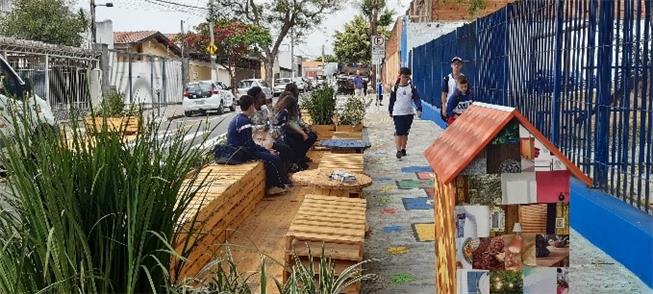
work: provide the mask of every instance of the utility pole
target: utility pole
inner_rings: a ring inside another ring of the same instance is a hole
[[[91,19],[90,17],[91,23],[91,43],[94,44],[96,43],[96,18],[95,13],[96,15],[95,8],[96,10],[95,0],[90,0],[90,9]]]
[[[380,7],[380,0],[373,0],[372,3],[372,9],[369,24],[370,22],[370,36],[373,38],[378,33],[377,29],[378,23],[378,16]],[[372,71],[371,76],[367,79],[371,82],[372,80],[376,81],[377,69],[373,66],[371,70]],[[376,93],[376,83],[375,83],[373,88],[372,93]]]
[[[322,64],[323,74],[326,78],[325,65],[325,46],[323,43],[322,48]]]
[[[184,25],[184,21],[182,20],[180,21],[181,37],[181,56],[182,60],[184,58],[185,50],[185,38]]]
[[[214,8],[214,0],[210,0],[209,3],[209,23],[210,29],[209,27],[210,39],[210,44],[213,45],[215,40],[214,38],[215,16],[214,18],[215,13]],[[212,52],[210,57],[211,63],[210,62],[211,71],[211,78],[212,82],[217,80],[216,57]]]
[[[291,58],[292,76],[293,80],[296,76],[296,67],[294,55],[294,38],[295,36],[294,31],[295,33],[294,26],[291,30]]]

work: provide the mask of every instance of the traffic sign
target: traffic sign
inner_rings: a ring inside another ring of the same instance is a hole
[[[381,55],[373,55],[372,58],[372,64],[375,65],[381,65],[383,60],[383,56]]]
[[[208,45],[206,49],[207,49],[208,53],[212,54],[210,55],[214,55],[216,54],[218,49],[216,45],[212,43]]]
[[[384,51],[385,49],[385,39],[383,36],[379,35],[376,35],[372,36],[372,42],[373,48],[383,48]]]

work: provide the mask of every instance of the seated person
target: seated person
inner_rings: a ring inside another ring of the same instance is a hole
[[[274,119],[271,106],[266,105],[267,100],[265,94],[260,87],[256,86],[248,90],[248,95],[255,98],[254,106],[256,111],[250,118],[253,124],[253,137],[256,143],[268,149],[271,149],[277,151],[282,161],[282,169],[287,173],[293,160],[292,152],[291,148],[279,139],[279,129],[273,125]]]
[[[469,86],[468,78],[462,75],[457,78],[457,83],[456,88],[451,95],[447,100],[446,110],[447,122],[450,125],[474,102],[474,98]]]
[[[299,120],[297,112],[297,101],[293,95],[288,92],[284,92],[275,106],[277,126],[281,127],[284,140],[290,147],[295,154],[296,162],[300,169],[308,169],[308,162],[306,154],[315,143],[317,139],[317,135],[315,133],[308,131],[298,123]]]
[[[242,148],[246,151],[251,160],[262,160],[265,166],[266,180],[266,186],[268,195],[280,194],[286,192],[289,183],[288,174],[283,171],[281,159],[276,151],[267,149],[255,143],[252,136],[252,132],[253,124],[249,117],[255,112],[254,103],[254,98],[248,95],[245,95],[239,98],[239,105],[242,112],[236,115],[229,124],[227,135],[227,143],[232,146]]]

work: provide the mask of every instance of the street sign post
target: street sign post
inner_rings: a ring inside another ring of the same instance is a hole
[[[372,37],[372,64],[375,65],[380,65],[385,55],[385,39],[383,36],[379,35],[375,35],[373,36]]]

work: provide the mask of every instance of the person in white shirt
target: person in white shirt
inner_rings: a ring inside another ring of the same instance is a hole
[[[447,121],[446,110],[446,106],[448,102],[449,98],[456,88],[456,82],[459,76],[463,75],[461,71],[463,66],[463,62],[462,58],[456,56],[452,58],[451,63],[452,73],[449,74],[443,77],[441,88],[441,115],[442,119],[446,122]]]
[[[405,67],[400,69],[400,76],[391,93],[389,105],[389,114],[393,119],[395,127],[395,143],[397,152],[395,156],[399,159],[407,155],[406,151],[407,139],[415,114],[421,117],[422,108],[420,98],[416,89],[411,82],[411,70]]]

